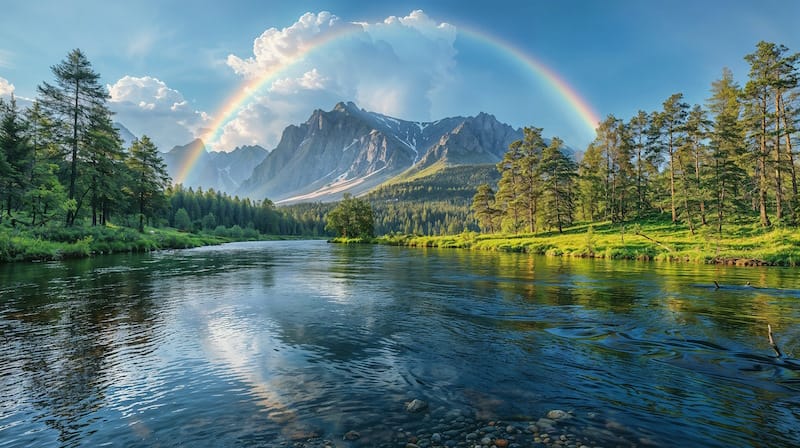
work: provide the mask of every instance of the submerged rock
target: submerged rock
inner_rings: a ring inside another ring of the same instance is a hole
[[[420,412],[428,408],[428,403],[422,400],[418,399],[413,399],[411,402],[407,403],[406,408],[407,412],[415,413]]]
[[[556,409],[557,410],[552,410],[547,413],[547,418],[553,420],[559,420],[570,417],[570,415],[566,412],[565,411]]]
[[[350,430],[352,431],[348,431],[343,437],[343,440],[347,440],[350,441],[356,440],[360,438],[360,434],[359,432]]]

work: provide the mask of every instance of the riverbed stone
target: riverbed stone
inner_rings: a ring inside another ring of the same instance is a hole
[[[440,433],[433,433],[431,436],[431,441],[434,443],[439,443],[442,441],[442,437]]]
[[[351,430],[344,434],[343,440],[346,440],[351,441],[356,440],[360,438],[360,433],[356,432],[358,431]]]
[[[423,400],[419,399],[413,399],[411,402],[407,403],[406,408],[407,411],[413,413],[417,413],[422,411],[428,408],[428,403]]]
[[[547,418],[553,420],[559,420],[570,417],[568,413],[562,410],[557,409],[553,410],[552,410],[547,413]]]

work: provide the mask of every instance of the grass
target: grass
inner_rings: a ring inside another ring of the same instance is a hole
[[[148,227],[141,233],[136,229],[111,225],[107,226],[97,226],[79,225],[68,227],[58,224],[49,225],[44,227],[27,228],[22,226],[12,227],[6,222],[0,225],[0,262],[53,260],[86,257],[94,255],[118,253],[136,253],[167,249],[181,249],[220,244],[233,241],[250,240],[283,239],[282,237],[249,232],[202,233],[198,234],[185,232],[170,228],[154,228]]]
[[[763,229],[755,225],[725,225],[721,238],[713,229],[705,227],[696,230],[693,235],[686,226],[662,221],[648,221],[635,224],[620,225],[608,222],[576,225],[566,229],[561,233],[550,231],[534,233],[506,234],[481,234],[473,232],[441,236],[386,235],[375,239],[373,243],[417,247],[460,248],[462,249],[527,253],[553,256],[672,261],[750,265],[767,265],[800,266],[800,234],[797,230],[782,228]]]

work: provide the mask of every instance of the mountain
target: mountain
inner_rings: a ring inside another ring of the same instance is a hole
[[[137,138],[133,133],[122,124],[118,122],[114,122],[113,127],[118,130],[121,137],[123,141],[123,145],[125,148],[129,148],[134,140]]]
[[[523,137],[521,131],[499,121],[492,115],[481,113],[474,117],[452,117],[432,122],[411,122],[360,109],[351,102],[338,104],[330,111],[315,110],[304,124],[287,126],[277,146],[253,171],[253,175],[241,185],[237,194],[259,199],[267,197],[277,202],[322,201],[337,200],[346,192],[357,194],[365,192],[409,170],[423,170],[434,165],[447,166],[470,164],[493,164],[501,160],[510,143]]]
[[[162,154],[169,173],[174,181],[178,181],[182,171],[188,164],[192,164],[193,167],[182,181],[183,186],[208,189],[212,188],[218,191],[234,194],[244,180],[251,176],[255,167],[264,160],[268,153],[265,149],[259,146],[246,146],[238,147],[230,152],[208,152],[202,140],[196,139],[186,145],[173,147],[170,151]]]

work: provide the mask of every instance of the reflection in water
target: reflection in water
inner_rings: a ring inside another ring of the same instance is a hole
[[[527,255],[368,246],[331,246],[321,242],[275,242],[238,244],[137,256],[115,256],[65,262],[0,266],[0,446],[91,446],[111,442],[129,446],[178,445],[213,446],[230,445],[261,446],[313,435],[339,440],[350,429],[362,432],[361,446],[382,445],[400,429],[424,428],[429,421],[404,411],[404,402],[419,397],[431,402],[431,413],[455,411],[482,419],[535,420],[553,407],[574,410],[575,422],[602,444],[628,446],[650,443],[657,445],[789,446],[800,440],[800,367],[793,359],[775,360],[767,343],[766,323],[772,324],[783,350],[793,357],[800,342],[800,282],[794,270],[531,257]]]

